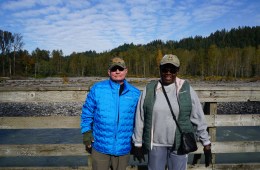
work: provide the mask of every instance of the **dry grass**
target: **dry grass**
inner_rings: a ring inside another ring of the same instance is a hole
[[[67,76],[63,76],[62,78],[63,82],[63,84],[68,84],[69,82],[69,78]]]

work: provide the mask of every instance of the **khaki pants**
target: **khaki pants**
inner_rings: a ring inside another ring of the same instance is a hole
[[[98,152],[94,149],[92,149],[92,155],[91,153],[92,159],[92,169],[95,170],[109,170],[110,166],[112,166],[112,169],[115,170],[126,170],[127,167],[129,163],[130,155],[130,154],[125,155],[121,156],[116,156],[104,154]]]

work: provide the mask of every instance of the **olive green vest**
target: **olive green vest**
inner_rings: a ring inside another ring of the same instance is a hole
[[[156,97],[156,93],[155,92],[157,87],[158,81],[151,81],[146,87],[146,95],[144,101],[143,107],[144,111],[144,123],[143,138],[143,142],[146,149],[150,150],[151,148],[151,137],[152,117],[153,109]],[[189,82],[185,81],[180,90],[178,94],[178,99],[180,114],[179,112],[178,122],[183,132],[194,132],[194,129],[192,124],[190,120],[190,116],[192,108],[191,98],[190,93],[190,87]],[[180,145],[181,135],[179,131],[180,130],[176,130],[175,135],[175,142],[174,149],[177,151]]]

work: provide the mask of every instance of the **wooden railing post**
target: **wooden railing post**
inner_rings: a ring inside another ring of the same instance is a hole
[[[91,154],[87,156],[89,157],[86,159],[88,159],[87,166],[90,168],[92,168],[92,158]]]
[[[204,111],[205,115],[216,115],[217,113],[217,103],[215,102],[206,102],[204,107]],[[211,142],[216,142],[216,127],[209,127],[208,130],[209,134],[211,137]],[[216,156],[213,152],[212,154],[212,159],[213,169],[214,167],[214,166],[216,162]]]

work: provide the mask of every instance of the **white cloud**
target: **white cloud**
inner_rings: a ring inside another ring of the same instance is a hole
[[[48,50],[58,49],[62,49],[64,54],[68,55],[74,51],[79,52],[90,50],[95,50],[99,52],[110,50],[124,43],[145,44],[156,39],[167,40],[177,40],[194,35],[205,35],[215,31],[220,28],[228,28],[239,25],[255,25],[259,24],[259,15],[257,5],[250,1],[241,1],[237,2],[233,5],[235,0],[221,0],[207,1],[185,0],[181,1],[163,0],[130,0],[124,1],[106,0],[102,1],[70,0],[21,0],[17,1],[11,0],[4,3],[0,1],[0,17],[3,27],[0,29],[6,29],[12,32],[22,34],[25,41],[25,49],[33,50],[37,47]],[[245,16],[250,19],[245,20]]]
[[[19,1],[6,1],[1,3],[1,8],[5,10],[11,10],[24,9],[29,8],[34,6],[36,2],[33,0],[21,0]]]

